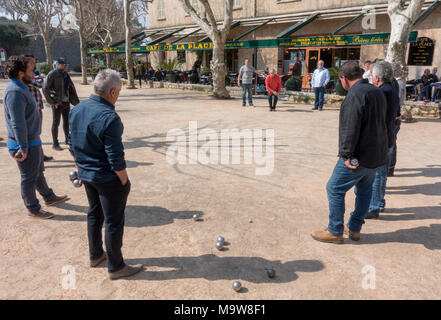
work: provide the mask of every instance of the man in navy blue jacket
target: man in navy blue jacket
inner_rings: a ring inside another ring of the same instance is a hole
[[[400,101],[398,91],[392,84],[393,78],[393,72],[392,65],[385,61],[379,61],[373,65],[372,79],[373,84],[380,88],[386,98],[387,105],[386,116],[386,122],[389,153],[389,156],[396,143],[396,132],[395,127],[396,119],[400,113]],[[385,207],[385,200],[384,198],[386,189],[388,165],[384,165],[377,169],[376,176],[373,184],[372,197],[368,213],[364,219],[377,219],[381,211],[383,211]]]
[[[89,203],[89,207],[87,219],[90,260],[90,267],[96,267],[107,258],[109,275],[111,280],[133,275],[142,270],[142,265],[129,266],[125,264],[121,250],[124,227],[125,209],[131,185],[127,174],[122,141],[123,125],[114,105],[118,99],[121,88],[120,74],[110,69],[99,72],[94,81],[94,94],[87,100],[80,103],[71,110],[69,116],[69,149],[75,159],[79,178],[84,184]],[[106,255],[102,246],[102,228],[105,222],[105,231]]]
[[[11,80],[5,90],[3,99],[7,133],[7,146],[11,155],[17,163],[21,177],[21,194],[29,216],[42,219],[49,219],[55,216],[51,213],[43,210],[36,196],[36,189],[44,199],[47,206],[53,205],[66,200],[68,196],[56,196],[52,190],[48,186],[44,174],[44,168],[42,144],[40,137],[41,131],[41,121],[38,107],[36,101],[29,90],[27,85],[31,83],[34,75],[33,71],[34,69],[31,59],[23,56],[11,56],[8,61],[6,69],[8,76]]]

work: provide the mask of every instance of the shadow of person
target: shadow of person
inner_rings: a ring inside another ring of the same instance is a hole
[[[194,257],[168,257],[137,259],[128,259],[124,262],[128,264],[141,263],[145,266],[145,271],[132,280],[157,280],[188,279],[203,278],[210,281],[219,280],[241,280],[256,283],[284,283],[294,281],[299,277],[297,272],[317,272],[324,269],[324,265],[321,261],[315,260],[304,260],[290,261],[283,263],[279,260],[273,261],[258,257],[220,257],[210,254]],[[276,272],[276,277],[271,279],[267,275],[265,270],[272,267]],[[154,271],[155,267],[163,268],[172,270]]]
[[[395,173],[399,173],[394,175],[397,177],[417,177],[421,176],[428,177],[441,177],[441,165],[430,165],[425,168],[401,168],[395,169]]]
[[[394,232],[383,233],[363,234],[361,240],[358,242],[352,242],[353,244],[360,245],[372,244],[389,243],[398,243],[419,244],[424,245],[424,247],[430,250],[437,250],[441,249],[441,224],[431,224],[430,227],[419,227],[410,229],[406,229],[398,230]]]
[[[166,225],[173,223],[175,219],[192,219],[194,214],[198,214],[202,218],[204,213],[200,211],[170,211],[165,208],[157,206],[150,206],[128,205],[125,211],[125,227],[149,227]],[[87,222],[87,215],[88,207],[70,204],[65,202],[55,206],[59,208],[70,211],[74,211],[83,213],[83,215],[56,215],[52,220],[61,221],[70,221]]]
[[[385,212],[379,216],[381,220],[390,221],[406,221],[413,220],[436,219],[441,219],[441,206],[427,206],[425,207],[410,207],[397,209],[393,208],[387,208]],[[408,214],[395,215],[395,213],[406,213]]]
[[[411,195],[415,194],[434,195],[441,195],[441,182],[436,182],[438,183],[431,184],[427,184],[408,186],[390,186],[386,191],[387,194],[394,194]]]

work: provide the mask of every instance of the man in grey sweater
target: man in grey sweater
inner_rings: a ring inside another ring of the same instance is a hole
[[[48,186],[44,174],[44,169],[43,154],[40,137],[41,131],[41,124],[39,111],[34,98],[28,89],[27,84],[32,83],[33,73],[33,66],[29,58],[22,56],[11,56],[8,61],[6,69],[8,76],[11,80],[7,86],[3,96],[7,135],[7,144],[10,154],[17,163],[21,177],[21,194],[25,205],[28,210],[28,215],[35,218],[48,219],[52,218],[54,215],[41,209],[41,205],[36,197],[36,189],[44,199],[47,206],[53,205],[67,200],[67,196],[56,196],[52,190]]]

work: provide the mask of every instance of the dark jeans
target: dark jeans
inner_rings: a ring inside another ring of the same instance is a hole
[[[70,110],[70,104],[68,103],[63,103],[58,106],[58,108],[53,107],[52,109],[53,113],[52,134],[53,140],[53,145],[57,145],[59,144],[58,139],[58,129],[60,124],[61,118],[62,115],[63,119],[63,128],[65,136],[65,140],[67,143],[69,131],[69,123],[68,119]]]
[[[125,208],[131,185],[129,181],[124,187],[117,177],[112,182],[100,184],[84,182],[86,192],[89,203],[89,207],[87,219],[90,259],[93,260],[102,256],[103,252],[102,229],[103,223],[105,223],[105,239],[108,264],[108,272],[115,272],[125,267],[125,265],[121,251],[124,228],[125,212]]]
[[[268,97],[269,102],[269,106],[271,109],[275,109],[278,101],[278,96],[274,95],[275,94],[270,94]]]
[[[36,213],[42,208],[36,196],[36,190],[38,191],[46,202],[51,201],[56,197],[52,189],[48,187],[44,174],[45,169],[44,166],[42,145],[33,147],[29,147],[26,160],[22,162],[17,162],[21,177],[21,194],[27,209],[33,213]],[[9,150],[12,157],[17,150]]]
[[[249,105],[252,105],[253,103],[252,96],[253,84],[242,84],[242,104],[245,105],[246,103],[246,95],[248,92],[248,99]]]
[[[385,199],[385,195],[387,180],[387,165],[380,166],[382,167],[377,168],[374,181],[372,188],[372,196],[369,207],[369,212],[376,214],[380,213],[381,209],[384,209],[386,204]],[[390,153],[390,148],[389,151]]]
[[[421,92],[419,96],[419,100],[429,100],[431,95],[431,86],[429,85],[425,85],[427,86],[423,86]]]
[[[431,90],[432,90],[431,94],[432,94],[431,102],[434,102],[436,100],[437,96],[440,96],[441,92],[441,84],[437,83],[432,83],[431,86]]]
[[[350,218],[347,225],[350,230],[359,233],[364,223],[364,218],[367,214],[372,195],[372,185],[375,177],[376,169],[371,169],[360,166],[354,170],[347,168],[342,158],[339,158],[332,175],[327,184],[327,192],[330,209],[328,231],[334,235],[340,236],[344,233],[345,194],[354,186],[356,196],[355,205],[355,209]]]
[[[400,121],[399,119],[395,121],[395,133],[394,131],[395,137],[395,145],[391,148],[389,150],[389,159],[388,170],[388,174],[393,174],[397,160],[397,144],[396,142],[398,133],[400,129],[401,123],[401,119]]]
[[[314,108],[317,109],[322,109],[324,104],[324,100],[325,88],[323,87],[316,87],[318,88],[314,88],[315,97]]]
[[[139,85],[141,88],[143,77],[143,76],[137,76],[137,77],[139,81]]]

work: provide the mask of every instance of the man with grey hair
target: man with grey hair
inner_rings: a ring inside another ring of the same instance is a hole
[[[82,102],[72,109],[69,116],[70,127],[69,140],[70,151],[74,157],[80,181],[84,184],[89,204],[87,220],[90,260],[90,267],[96,267],[107,258],[109,275],[111,280],[133,275],[142,270],[142,265],[127,266],[124,262],[121,250],[124,227],[125,209],[131,185],[127,174],[122,141],[123,125],[120,118],[114,109],[121,90],[121,83],[119,74],[115,70],[107,69],[99,72],[94,81],[94,92],[88,100]],[[102,246],[102,228],[105,223],[105,239],[107,256]]]
[[[328,70],[324,66],[324,61],[320,60],[317,65],[317,68],[314,72],[311,81],[311,86],[314,90],[315,97],[315,101],[313,110],[317,110],[321,111],[323,110],[324,100],[325,89],[330,80],[330,74]]]
[[[372,72],[372,81],[375,86],[379,87],[385,96],[387,101],[386,120],[389,156],[396,142],[395,127],[395,121],[400,111],[400,102],[398,92],[392,85],[393,75],[393,70],[391,64],[385,61],[379,61],[373,65]],[[385,205],[385,199],[384,199],[386,188],[388,164],[386,164],[377,169],[372,191],[372,197],[368,213],[364,219],[377,219],[381,211],[384,211]]]

